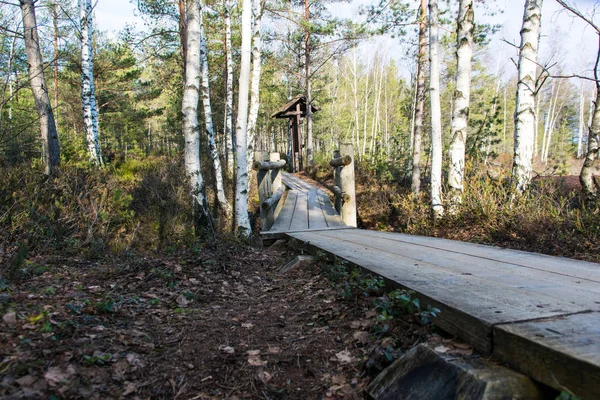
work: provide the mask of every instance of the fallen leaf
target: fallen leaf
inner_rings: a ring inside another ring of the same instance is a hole
[[[219,351],[229,354],[233,354],[235,353],[235,349],[233,347],[224,345],[220,345],[219,347]]]
[[[267,372],[263,370],[260,370],[258,373],[258,379],[265,384],[266,384],[272,379],[272,375]]]
[[[14,381],[17,383],[22,387],[29,387],[33,385],[33,383],[38,379],[30,375],[26,375]]]
[[[268,349],[268,353],[271,354],[280,354],[281,352],[281,348],[276,346],[274,347],[269,347]]]
[[[250,329],[254,326],[252,323],[242,323],[241,325],[243,328]]]
[[[386,348],[394,348],[394,346],[395,342],[393,338],[390,337],[384,338],[381,343],[381,347]]]
[[[335,355],[337,360],[342,364],[351,363],[354,361],[351,355],[350,351],[346,350],[339,352]]]
[[[362,343],[360,344],[365,344],[369,342],[369,333],[365,331],[358,331],[353,334],[353,339],[356,341]]]
[[[123,398],[124,397],[137,391],[137,386],[135,383],[131,382],[125,382],[124,392],[122,394]]]
[[[17,323],[16,314],[15,312],[11,312],[6,314],[3,316],[3,322],[7,325],[11,327],[14,327],[16,324]]]
[[[263,366],[267,364],[267,361],[261,360],[260,357],[260,350],[251,350],[247,352],[248,356],[248,364],[252,366]]]
[[[66,368],[60,367],[53,367],[49,368],[47,372],[44,375],[44,377],[50,386],[57,386],[59,383],[68,382],[69,379],[74,376],[76,372],[74,367],[72,365],[68,365]]]
[[[186,298],[183,294],[182,294],[177,297],[176,302],[182,307],[187,307],[190,302]]]
[[[459,349],[464,349],[462,350],[470,349],[471,347],[471,346],[465,343],[453,342],[453,346]]]
[[[438,346],[433,349],[437,352],[443,354],[448,352],[449,350],[449,348],[445,346]]]
[[[338,385],[345,384],[346,382],[346,377],[343,375],[334,375],[331,380],[334,385]]]

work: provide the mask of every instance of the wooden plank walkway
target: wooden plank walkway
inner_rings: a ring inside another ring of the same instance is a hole
[[[284,237],[286,233],[302,231],[352,229],[345,224],[339,215],[335,210],[324,190],[318,189],[295,176],[288,173],[282,173],[282,182],[290,189],[274,224],[269,231],[260,233],[266,239],[272,239]]]
[[[535,379],[559,390],[568,389],[584,399],[600,399],[600,264],[437,238],[353,229],[344,226],[325,193],[292,175],[286,174],[283,181],[291,190],[274,226],[275,233],[302,241],[314,250],[324,251],[385,279],[388,287],[415,290],[422,304],[436,306],[441,312],[434,322],[443,329],[467,342],[486,356],[490,355]]]

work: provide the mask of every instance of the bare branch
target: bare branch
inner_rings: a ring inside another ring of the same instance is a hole
[[[599,35],[600,33],[600,27],[594,23],[592,19],[587,17],[576,8],[566,3],[566,1],[562,0],[556,0],[561,6],[583,20],[591,26],[596,30]]]

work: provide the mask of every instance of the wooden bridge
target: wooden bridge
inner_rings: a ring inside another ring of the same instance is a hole
[[[336,156],[332,162],[336,170],[335,208],[324,190],[311,185],[294,175],[276,172],[258,173],[262,205],[269,202],[273,192],[281,192],[276,205],[262,208],[264,239],[287,237],[302,241],[312,250],[326,252],[385,279],[388,287],[414,290],[422,302],[438,308],[442,311],[433,323],[468,343],[485,356],[489,356],[557,390],[567,390],[585,399],[600,399],[600,268],[599,264],[444,239],[355,229],[356,220],[349,217],[348,212],[356,212],[352,202],[354,196],[353,165]],[[272,187],[272,181],[282,180],[279,187]],[[353,180],[344,182],[344,169],[348,169],[345,178]]]

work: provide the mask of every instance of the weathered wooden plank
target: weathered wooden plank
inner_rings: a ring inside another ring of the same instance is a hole
[[[268,240],[284,238],[290,238],[289,234],[307,232],[307,230],[291,231],[271,231],[261,232],[262,238]],[[353,227],[342,226],[344,227],[329,227],[320,229],[310,230],[310,232],[316,232],[336,230],[344,230],[357,229]]]
[[[308,211],[308,230],[319,229],[328,228],[328,226],[322,211],[320,202],[317,197],[317,188],[312,190],[308,191],[307,205]]]
[[[282,177],[283,182],[289,187],[295,190],[306,191],[315,189],[315,187],[306,182],[294,175],[289,173],[283,172]]]
[[[595,300],[600,298],[600,285],[593,281],[562,275],[502,262],[479,256],[473,256],[462,252],[439,249],[433,249],[416,244],[391,240],[389,235],[382,236],[370,231],[358,230],[344,234],[344,239],[361,245],[365,244],[375,249],[413,259],[416,263],[425,262],[447,270],[465,275],[474,276],[491,281],[495,284],[507,286],[522,291],[527,295],[534,294],[539,294],[572,302],[590,310],[600,310],[600,304],[595,304]],[[547,307],[542,303],[539,307]]]
[[[521,290],[494,283],[476,276],[459,273],[425,262],[419,262],[399,254],[386,252],[367,245],[344,239],[349,235],[353,235],[364,231],[358,230],[291,233],[287,235],[309,243],[385,278],[391,286],[415,290],[424,304],[430,304],[441,309],[440,315],[435,322],[440,327],[470,343],[481,352],[489,354],[492,348],[491,333],[494,324],[554,316],[583,311],[584,307],[563,300],[541,295],[533,297]]]
[[[600,399],[600,313],[595,312],[572,315],[556,318],[511,324],[499,325],[494,328],[494,355],[514,368],[558,390],[567,389],[583,399]]]
[[[342,227],[346,226],[337,212],[331,203],[327,195],[324,191],[320,190],[317,193],[317,197],[320,203],[321,208],[325,219],[327,223],[328,227]]]
[[[298,192],[294,191],[289,191],[286,196],[285,201],[282,208],[273,225],[270,230],[271,232],[278,231],[288,231],[294,214],[297,200],[297,196]]]
[[[600,264],[527,252],[496,247],[492,246],[469,243],[439,238],[418,236],[387,232],[377,232],[369,231],[369,235],[374,235],[378,237],[387,237],[397,242],[418,244],[422,246],[440,250],[447,250],[481,257],[543,271],[590,280],[600,283]]]
[[[289,230],[308,230],[308,192],[298,192],[296,204],[293,217],[290,225]]]

